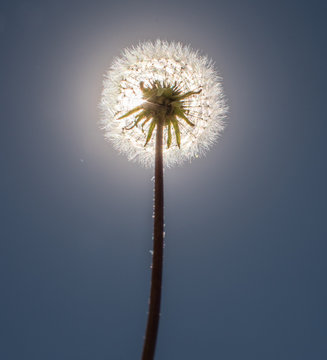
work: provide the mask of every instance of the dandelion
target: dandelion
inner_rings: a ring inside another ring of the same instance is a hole
[[[171,167],[203,155],[212,144],[216,141],[223,129],[227,110],[220,77],[215,70],[211,60],[188,47],[178,43],[157,40],[155,43],[147,42],[125,50],[121,57],[117,58],[105,76],[104,85],[100,106],[102,113],[102,125],[106,136],[120,152],[126,154],[129,160],[136,161],[146,167],[155,166],[154,227],[153,241],[152,276],[148,320],[142,356],[142,360],[153,360],[159,323],[162,278],[164,214],[163,209],[163,167]]]

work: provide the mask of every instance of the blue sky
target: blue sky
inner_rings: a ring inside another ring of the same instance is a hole
[[[0,2],[1,78],[1,155],[2,171],[0,265],[0,358],[6,360],[30,359],[35,360],[126,360],[140,358],[145,327],[150,276],[152,219],[153,174],[116,153],[99,128],[99,112],[97,108],[101,93],[103,73],[123,48],[145,40],[162,39],[180,41],[202,51],[214,60],[224,79],[224,88],[231,109],[227,127],[220,140],[203,159],[165,171],[166,242],[162,312],[156,360],[205,359],[242,360],[324,360],[327,356],[326,326],[327,320],[326,259],[327,215],[326,122],[326,1],[117,1],[59,1],[4,1]]]

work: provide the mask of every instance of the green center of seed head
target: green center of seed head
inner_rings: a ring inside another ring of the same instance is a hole
[[[179,124],[181,120],[185,121],[191,127],[195,126],[187,117],[188,110],[185,100],[195,94],[199,94],[202,90],[182,93],[180,86],[176,82],[172,85],[162,82],[156,80],[156,81],[151,82],[149,87],[144,87],[144,82],[140,82],[140,88],[143,94],[144,103],[132,109],[125,114],[119,117],[118,119],[122,119],[128,117],[136,112],[134,123],[124,128],[124,130],[130,130],[141,123],[142,132],[144,132],[144,127],[150,120],[150,124],[147,131],[146,141],[144,147],[148,144],[151,139],[155,127],[159,125],[164,126],[168,128],[167,135],[167,148],[170,148],[172,140],[172,127],[174,130],[177,144],[180,149],[181,144],[181,140]]]

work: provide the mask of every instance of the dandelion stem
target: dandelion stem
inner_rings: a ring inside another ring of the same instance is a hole
[[[163,121],[158,121],[157,124],[156,135],[155,158],[155,175],[154,198],[154,221],[153,244],[152,271],[148,319],[142,357],[142,360],[153,360],[154,358],[156,344],[160,315],[161,292],[162,284],[163,251],[164,210],[163,187]]]

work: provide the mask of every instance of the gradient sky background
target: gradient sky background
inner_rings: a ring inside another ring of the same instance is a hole
[[[221,139],[204,158],[165,172],[166,236],[163,304],[156,360],[194,360],[211,359],[234,360],[325,360],[327,356],[327,273],[326,250],[327,229],[326,104],[327,98],[326,1],[237,1],[233,0],[129,1],[11,1],[0,3],[1,79],[1,166],[0,317],[0,360],[128,360],[140,358],[145,327],[149,289],[152,240],[152,170],[145,170],[115,152],[98,127],[99,113],[97,107],[101,92],[103,74],[123,48],[145,40],[160,38],[188,43],[212,57],[224,79],[224,86],[230,107],[228,126]]]

